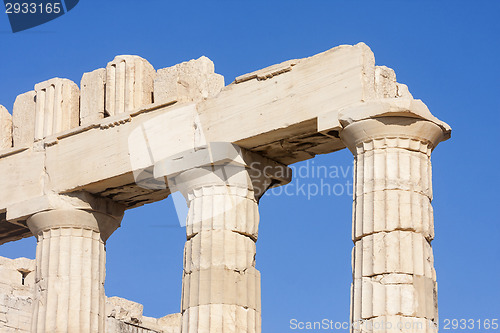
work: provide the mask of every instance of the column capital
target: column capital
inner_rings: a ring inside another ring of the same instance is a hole
[[[7,220],[25,220],[35,214],[46,211],[56,210],[77,209],[87,211],[94,211],[109,215],[121,222],[126,207],[123,205],[106,198],[96,196],[84,191],[80,191],[62,194],[52,193],[47,193],[39,197],[33,198],[8,207],[7,212]]]
[[[104,243],[109,237],[120,225],[124,213],[125,207],[115,203],[108,199],[96,197],[86,192],[76,192],[63,195],[47,195],[32,203],[31,207],[36,210],[31,212],[27,220],[27,224],[30,230],[35,236],[44,231],[56,228],[78,228],[92,230],[100,233],[102,239]]]
[[[220,185],[239,187],[254,191],[257,200],[264,194],[267,189],[289,183],[292,177],[291,170],[287,166],[240,147],[232,143],[220,142],[213,142],[203,147],[170,157],[155,164],[154,173],[154,178],[166,177],[168,185],[172,192],[179,190],[186,198],[188,192],[203,186]]]
[[[342,129],[340,133],[340,137],[349,149],[354,153],[356,152],[356,147],[362,143],[378,139],[408,139],[421,142],[429,146],[431,150],[435,148],[439,142],[449,139],[451,135],[451,129],[449,125],[434,117],[423,103],[419,100],[399,99],[387,99],[387,101],[382,101],[365,103],[343,110],[339,114],[339,119]],[[383,144],[389,146],[393,144],[399,147],[400,145],[393,140],[393,143],[389,142]],[[414,147],[407,147],[411,149]]]
[[[38,213],[37,213],[28,218],[27,224],[30,230],[35,236],[44,231],[59,228],[75,228],[92,230],[99,233],[103,242],[105,242],[109,237],[120,225],[120,220],[107,214],[95,211],[88,211],[77,209],[57,209]]]

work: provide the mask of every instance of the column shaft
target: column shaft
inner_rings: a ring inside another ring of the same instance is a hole
[[[268,188],[290,182],[291,178],[291,170],[286,166],[226,142],[215,142],[170,158],[155,165],[155,176],[166,176],[171,193],[177,191],[182,193],[189,207],[186,228],[187,239],[184,252],[183,288],[181,305],[182,319],[182,333],[261,333],[261,321],[260,274],[255,267],[256,245],[259,221],[258,201]]]
[[[437,332],[437,286],[431,244],[434,234],[433,214],[431,205],[432,195],[430,154],[436,143],[433,139],[441,129],[430,122],[404,118],[388,117],[385,121],[365,120],[347,126],[341,135],[355,156],[353,219],[353,275],[351,317],[353,332]]]
[[[104,291],[105,269],[105,239],[100,231],[102,224],[115,224],[114,229],[118,226],[116,220],[105,214],[74,209],[75,210],[57,210],[39,213],[32,216],[28,221],[28,225],[37,238],[35,294],[34,311],[32,319],[32,332],[36,333],[99,332],[105,332],[105,295]]]
[[[187,241],[185,246],[182,305],[183,320],[182,333],[223,332],[260,333],[260,274],[255,268],[256,242],[259,218],[257,203],[251,190],[242,186],[220,185],[208,185],[192,189],[188,194],[189,212],[187,224]]]

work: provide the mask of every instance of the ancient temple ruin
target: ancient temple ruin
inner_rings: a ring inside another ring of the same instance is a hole
[[[363,42],[354,46],[340,46],[308,58],[291,60],[238,77],[226,87],[222,76],[215,73],[213,63],[206,57],[157,70],[143,58],[129,55],[118,56],[104,67],[84,74],[79,85],[67,79],[56,78],[36,84],[33,90],[18,96],[10,113],[0,105],[0,244],[32,236],[37,238],[36,259],[0,259],[0,332],[108,332],[261,333],[260,276],[255,261],[259,219],[258,202],[267,189],[287,184],[292,176],[288,165],[347,148],[353,153],[355,163],[352,241],[353,282],[351,288],[351,323],[353,332],[391,332],[384,328],[375,329],[379,323],[406,324],[398,332],[437,332],[437,284],[431,242],[434,237],[430,156],[436,145],[450,137],[451,127],[433,116],[422,101],[414,99],[405,85],[397,82],[393,69],[376,65],[373,53]],[[144,317],[140,304],[104,296],[105,242],[119,226],[125,210],[162,200],[178,190],[188,203],[181,312],[158,319]]]

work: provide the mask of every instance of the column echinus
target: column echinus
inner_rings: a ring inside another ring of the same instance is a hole
[[[208,333],[223,332],[254,333],[261,332],[261,314],[260,273],[255,267],[256,245],[259,221],[258,202],[260,198],[268,188],[288,183],[291,179],[291,170],[283,165],[229,143],[212,143],[202,149],[186,153],[179,157],[174,157],[163,163],[161,174],[168,175],[167,180],[171,191],[180,191],[185,198],[189,207],[186,225],[187,240],[185,245],[182,299],[181,303],[182,321],[182,333]],[[155,173],[160,170],[155,165]]]
[[[437,332],[437,286],[431,244],[434,234],[430,155],[437,144],[449,138],[451,130],[447,124],[434,117],[423,103],[417,100],[397,101],[384,101],[342,111],[338,118],[343,128],[340,137],[353,154],[355,159],[353,218],[353,278],[351,308],[352,332]]]

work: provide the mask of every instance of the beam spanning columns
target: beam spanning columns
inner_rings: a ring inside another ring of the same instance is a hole
[[[32,99],[38,93],[50,98],[53,88],[46,82],[37,91],[25,94],[15,102],[13,119],[14,135],[14,147],[0,152],[0,187],[10,189],[0,193],[0,215],[0,243],[30,236],[30,232],[19,225],[24,223],[24,216],[15,215],[14,208],[47,192],[66,193],[82,190],[118,201],[130,209],[166,198],[168,194],[167,188],[145,190],[135,182],[136,166],[145,169],[152,167],[147,150],[134,158],[132,151],[146,142],[152,147],[157,147],[153,159],[174,155],[198,145],[202,127],[206,142],[230,142],[287,165],[339,150],[346,146],[337,138],[339,129],[338,112],[347,107],[381,98],[392,97],[411,98],[406,87],[395,81],[395,75],[390,69],[376,67],[373,52],[361,42],[354,46],[343,45],[305,59],[297,59],[278,64],[238,77],[235,82],[218,91],[221,86],[221,79],[206,60],[176,66],[164,71],[160,70],[154,81],[154,72],[151,66],[135,57],[119,57],[109,65],[110,75],[105,68],[86,74],[81,80],[80,117],[80,126],[70,127],[59,133],[52,132],[33,147],[35,120],[40,107],[50,116],[40,98]],[[130,139],[153,123],[155,130],[139,141]],[[124,97],[132,107],[121,110],[107,104],[108,100],[125,105]],[[62,104],[74,106],[74,93]],[[132,103],[125,96],[139,96],[140,103]],[[189,89],[181,87],[188,81]],[[151,91],[154,95],[154,104],[147,104],[152,102]],[[81,163],[81,156],[85,156],[85,163]],[[190,72],[194,68],[203,72]],[[134,89],[125,93],[124,88]],[[48,181],[40,181],[42,176]]]
[[[105,332],[105,295],[104,291],[105,269],[105,243],[108,238],[120,225],[121,215],[112,215],[106,210],[81,209],[64,207],[45,211],[34,214],[27,221],[28,226],[37,239],[35,289],[35,300],[33,309],[32,328],[32,333],[95,332]]]
[[[185,157],[184,163],[188,160],[194,167],[181,171],[168,178],[169,187],[178,189],[185,197],[189,207],[189,211],[186,226],[187,239],[184,254],[183,288],[181,305],[182,319],[182,333],[213,333],[217,332],[234,333],[254,333],[261,332],[260,273],[255,267],[256,245],[259,220],[258,201],[266,189],[274,185],[288,182],[291,176],[290,169],[275,162],[244,151],[233,145],[224,143],[213,146]],[[211,158],[210,163],[198,163]],[[176,169],[173,164],[168,167]],[[180,160],[173,158],[174,163]]]
[[[353,279],[351,309],[352,332],[437,332],[438,315],[437,310],[437,288],[432,249],[430,243],[434,236],[430,154],[439,142],[449,137],[450,128],[426,112],[400,112],[376,112],[352,113],[350,117],[341,114],[342,129],[340,136],[355,158],[353,232]]]

